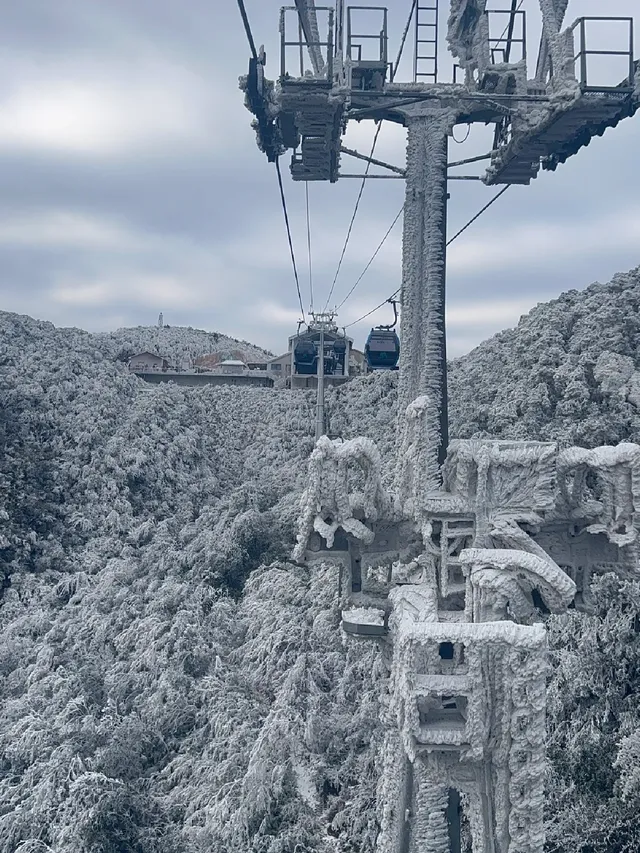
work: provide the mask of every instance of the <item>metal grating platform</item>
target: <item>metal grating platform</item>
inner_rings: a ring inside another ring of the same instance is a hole
[[[603,135],[606,130],[616,126],[621,120],[634,114],[640,105],[629,93],[620,94],[613,90],[605,93],[586,92],[568,108],[552,114],[544,125],[527,135],[520,134],[494,157],[485,181],[488,185],[505,184],[528,184],[538,173],[541,162],[544,169],[552,170],[589,144],[594,137]]]

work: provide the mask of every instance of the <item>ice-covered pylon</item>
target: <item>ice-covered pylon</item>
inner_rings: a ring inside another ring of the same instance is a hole
[[[326,542],[328,548],[332,547],[335,534],[339,527],[356,539],[366,543],[371,542],[375,536],[372,531],[364,522],[390,516],[391,503],[382,485],[380,455],[374,443],[369,439],[360,437],[349,441],[331,440],[323,435],[318,441],[310,459],[308,484],[301,501],[301,513],[299,517],[297,542],[293,554],[294,559],[302,559],[311,533],[315,530]]]
[[[407,516],[420,517],[424,511],[424,498],[428,493],[436,491],[440,485],[440,468],[438,463],[439,427],[438,423],[439,415],[434,399],[426,395],[422,395],[413,400],[399,417],[398,429],[400,438],[396,476],[396,498],[398,509]]]
[[[587,481],[589,472],[595,477],[596,493],[591,492],[592,510],[597,516],[588,528],[590,533],[604,533],[610,541],[619,546],[630,545],[637,542],[640,507],[640,446],[629,443],[622,443],[616,446],[603,446],[591,450],[577,447],[565,449],[558,456],[558,481],[561,497],[569,514],[578,507],[583,506],[589,491]]]

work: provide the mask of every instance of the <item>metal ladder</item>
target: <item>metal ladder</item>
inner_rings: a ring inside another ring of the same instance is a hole
[[[416,20],[415,18],[414,82],[423,82],[436,83],[438,72],[438,37],[439,33],[438,20],[438,0],[418,0],[415,10]]]

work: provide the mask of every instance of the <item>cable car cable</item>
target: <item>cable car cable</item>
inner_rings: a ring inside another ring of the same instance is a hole
[[[308,266],[309,278],[310,304],[310,313],[313,314],[314,304],[312,268],[311,238],[310,219],[309,194],[309,182],[305,180],[306,221],[307,231]]]
[[[248,41],[254,59],[258,60],[258,54],[256,49],[254,40],[244,3],[244,0],[237,0],[237,4],[241,15]]]
[[[336,271],[323,311],[326,311],[332,296],[340,271],[345,255],[359,207],[360,202],[362,197],[371,163],[367,162],[364,175],[355,205]],[[382,127],[382,121],[378,122],[369,157],[373,157],[375,150],[379,134]]]
[[[375,251],[358,278],[345,297],[339,305],[336,310],[340,310],[352,294],[370,267],[398,221],[404,210],[404,204],[403,204]]]
[[[505,62],[509,62],[509,57],[513,36],[513,30],[515,23],[515,16],[520,10],[525,0],[520,0],[516,8],[516,0],[512,0],[511,5],[511,9],[507,10],[509,13],[509,21],[496,43],[496,49],[500,49],[497,47],[510,29],[511,32],[507,39],[507,44],[505,50]]]
[[[395,79],[402,56],[414,12],[417,6],[418,0],[413,0],[409,15],[403,32],[399,49],[395,64],[392,64],[391,69],[391,83]]]
[[[296,287],[303,320],[306,322],[305,315],[301,293],[300,283],[293,245],[290,224],[287,209],[281,172],[279,162],[279,158],[276,158],[275,163],[282,205],[288,240]]]
[[[496,201],[513,185],[507,184],[471,219],[452,237],[447,241],[446,245],[447,247],[465,231]]]
[[[511,185],[507,184],[471,219],[452,237],[446,243],[447,247],[465,231],[496,201],[509,189]],[[350,327],[360,322],[368,317],[396,296],[402,288],[398,288],[393,294],[367,313],[356,320],[344,326],[345,329]]]
[[[398,288],[393,294],[378,305],[374,308],[358,319],[348,324],[343,327],[345,329],[350,327],[360,322],[368,317],[380,308],[386,304],[392,299],[399,293],[401,288]]]
[[[293,245],[289,220],[280,167],[279,162],[279,158],[275,158],[275,163],[280,193],[288,240],[297,292],[303,320],[306,322],[304,309],[301,295],[300,284]],[[238,7],[243,21],[245,31],[254,60],[258,60],[258,54],[244,3],[244,0],[237,0]]]

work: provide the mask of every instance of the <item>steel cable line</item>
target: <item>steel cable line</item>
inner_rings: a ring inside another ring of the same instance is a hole
[[[254,59],[258,60],[258,56],[253,36],[243,0],[237,0],[237,4],[241,15],[248,41]]]
[[[511,31],[507,41],[507,47],[505,51],[505,61],[509,61],[506,55],[507,49],[510,53],[510,48],[513,35],[513,29],[515,22],[515,16],[520,10],[525,0],[520,0],[516,8],[516,0],[512,0],[512,5],[509,16],[509,20],[496,44],[498,45],[501,43],[508,31]]]
[[[357,212],[360,200],[362,196],[371,163],[368,161],[364,175],[347,235],[338,266],[325,306],[325,311],[328,305],[336,283],[340,270]],[[417,7],[418,0],[413,0],[407,21],[403,32],[395,65],[392,65],[392,79],[394,78],[399,66],[402,56],[412,18]],[[349,297],[374,259],[391,230],[402,212],[402,209],[394,221],[394,222],[363,272],[347,295],[340,304],[338,308],[342,307]],[[377,127],[369,157],[372,158],[375,150],[379,133],[382,126],[382,121],[380,121]]]
[[[284,217],[290,253],[298,298],[303,320],[306,323],[305,315],[301,293],[299,278],[293,245],[292,237],[280,167],[279,162],[279,158],[275,158],[275,163],[281,201]],[[246,11],[244,0],[237,0],[237,4],[241,15],[248,42],[254,59],[257,60],[258,56],[251,28]]]
[[[346,252],[365,186],[371,163],[367,162],[364,175],[356,201],[354,209],[340,257],[335,275],[323,310],[326,311],[335,287]],[[372,145],[369,157],[372,158],[374,153],[380,131],[382,127],[382,121],[380,121],[377,126]]]
[[[395,64],[391,66],[392,73],[391,77],[392,83],[395,78],[402,56],[414,12],[416,9],[418,0],[413,0],[408,19],[403,32],[399,49]]]
[[[465,231],[492,205],[509,189],[511,185],[507,184],[473,217],[454,235],[446,243],[447,247]],[[360,322],[368,317],[391,300],[401,291],[400,286],[393,294],[378,305],[359,318],[344,326],[345,329],[350,327]],[[380,247],[377,248],[376,255],[379,250]]]
[[[372,256],[364,268],[362,272],[340,304],[338,305],[337,310],[339,310],[347,301],[354,291],[370,267],[398,221],[404,210],[404,204],[403,204]]]
[[[471,219],[452,237],[447,241],[446,245],[447,247],[458,237],[465,231],[491,206],[509,189],[511,185],[507,184]]]
[[[279,162],[279,157],[275,161],[276,169],[281,199],[290,252],[297,292],[298,298],[303,320],[306,323],[305,315],[301,293],[300,283],[294,251],[289,219],[287,209],[281,172]]]
[[[391,296],[386,299],[374,308],[361,317],[351,323],[347,324],[342,328],[346,329],[360,322],[365,319],[387,303],[391,300],[399,293],[401,288],[398,288]]]
[[[310,313],[313,314],[314,304],[313,286],[312,267],[311,238],[310,218],[309,197],[309,184],[306,180],[305,185],[306,217],[307,235],[308,263],[309,280],[310,302]]]

